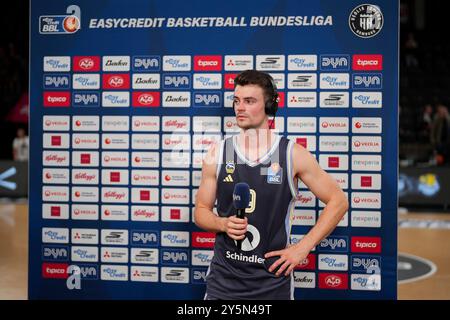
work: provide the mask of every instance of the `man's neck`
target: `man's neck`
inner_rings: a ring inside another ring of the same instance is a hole
[[[251,161],[255,161],[259,159],[263,156],[269,151],[273,144],[276,138],[275,134],[270,129],[266,128],[255,129],[241,130],[241,131],[238,137],[238,143],[240,150],[244,153],[245,157]]]

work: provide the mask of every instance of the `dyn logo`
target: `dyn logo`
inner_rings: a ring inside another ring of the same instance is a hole
[[[44,85],[44,89],[70,89],[70,75],[68,74],[45,74],[43,78]]]
[[[76,107],[97,107],[99,106],[100,96],[98,92],[75,92],[77,93],[73,93],[73,106]]]
[[[191,271],[191,275],[192,283],[195,284],[205,284],[206,282],[207,269],[205,268],[192,268]]]
[[[145,246],[158,246],[159,244],[159,232],[157,231],[148,231],[136,230],[131,232],[131,239],[132,245]]]
[[[162,250],[161,253],[161,258],[162,264],[167,265],[188,265],[189,263],[189,254],[187,250],[179,250],[173,249],[171,250]]]
[[[182,73],[174,73],[169,75],[164,73],[163,78],[163,89],[172,89],[181,90],[190,89],[191,85],[192,79],[190,74]]]
[[[67,261],[69,257],[68,248],[67,246],[43,246],[42,249],[42,259],[46,261]]]
[[[156,71],[160,71],[161,65],[161,60],[160,56],[134,56],[132,59],[132,68],[134,72],[139,72]]]
[[[380,73],[354,73],[352,76],[352,85],[353,89],[382,89],[382,74]]]
[[[221,107],[221,93],[217,91],[209,91],[207,92],[194,92],[193,95],[194,107],[212,107],[217,108]]]
[[[349,247],[348,246],[348,237],[342,236],[332,236],[322,240],[318,246],[318,251],[323,252],[348,252]]]
[[[351,261],[351,270],[355,272],[367,273],[370,270],[374,268],[381,268],[381,257],[375,256],[352,256]]]
[[[324,71],[338,71],[349,70],[350,64],[350,56],[348,55],[321,55],[320,58],[320,69]]]

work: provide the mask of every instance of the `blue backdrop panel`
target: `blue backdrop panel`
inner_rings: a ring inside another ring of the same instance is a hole
[[[324,169],[333,174],[348,196],[350,205],[347,215],[332,234],[318,245],[306,261],[295,270],[295,299],[396,299],[397,245],[398,1],[378,0],[368,5],[358,1],[257,0],[244,2],[233,0],[214,3],[210,1],[55,1],[31,1],[30,109],[31,115],[30,208],[29,299],[200,299],[204,296],[206,271],[212,255],[213,236],[198,229],[193,222],[193,203],[201,171],[199,160],[210,144],[222,135],[236,133],[231,105],[234,75],[243,70],[255,68],[274,75],[282,98],[275,125],[275,130],[311,150]],[[298,241],[317,220],[323,205],[301,184],[299,201],[293,215],[292,242]]]

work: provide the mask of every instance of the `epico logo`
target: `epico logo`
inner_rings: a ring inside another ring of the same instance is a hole
[[[349,26],[353,33],[359,37],[364,38],[369,38],[374,36],[380,32],[383,26],[384,19],[381,11],[379,7],[375,5],[367,4],[363,4],[354,8],[351,13],[349,17]]]

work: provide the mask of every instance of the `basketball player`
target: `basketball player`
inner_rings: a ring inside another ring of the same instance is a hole
[[[248,70],[241,73],[235,78],[234,109],[238,126],[241,130],[239,134],[221,141],[212,147],[205,157],[202,168],[202,180],[196,197],[195,222],[198,227],[216,234],[213,258],[207,274],[207,286],[205,299],[293,299],[293,268],[304,260],[313,248],[324,238],[332,232],[348,209],[348,200],[336,181],[319,166],[315,158],[303,147],[285,138],[275,134],[269,127],[269,116],[275,116],[278,106],[278,96],[275,84],[271,76],[260,71]],[[290,244],[290,215],[295,205],[298,189],[297,182],[299,178],[326,206],[314,227],[296,244]],[[237,218],[232,196],[234,185],[239,182],[246,182],[250,188],[251,200],[244,219]],[[216,201],[218,215],[212,212]],[[238,250],[237,241],[242,241]]]

